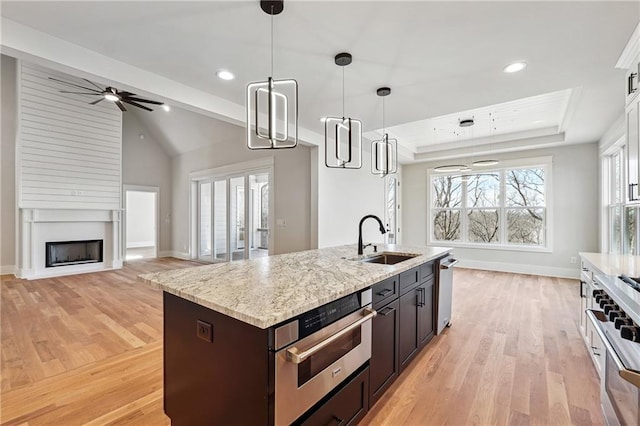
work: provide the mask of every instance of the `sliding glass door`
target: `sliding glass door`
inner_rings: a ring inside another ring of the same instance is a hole
[[[239,260],[267,256],[269,252],[270,231],[269,178],[271,174],[267,171],[257,173],[247,173],[228,176],[202,179],[196,181],[198,198],[197,215],[197,223],[198,259],[214,262]]]

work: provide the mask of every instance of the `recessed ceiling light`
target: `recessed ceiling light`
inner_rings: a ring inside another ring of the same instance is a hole
[[[505,67],[503,71],[506,73],[513,73],[518,72],[526,68],[527,64],[524,62],[514,62]]]
[[[235,75],[229,71],[225,70],[219,70],[218,72],[217,70],[217,75],[220,79],[225,80],[233,80],[235,77]]]
[[[172,109],[171,108],[169,105],[165,104],[163,104],[162,107],[164,110],[164,111],[168,112]]]

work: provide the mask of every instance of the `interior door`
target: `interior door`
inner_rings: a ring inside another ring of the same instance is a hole
[[[250,190],[249,219],[248,223],[250,231],[248,235],[250,239],[249,252],[249,258],[257,258],[267,256],[269,253],[270,229],[269,224],[270,198],[269,177],[269,173],[260,173],[258,174],[251,174],[248,179]]]
[[[231,235],[230,260],[241,260],[246,258],[245,253],[246,236],[245,223],[245,176],[230,178],[230,229]]]

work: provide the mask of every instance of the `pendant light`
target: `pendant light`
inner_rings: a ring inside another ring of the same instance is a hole
[[[449,164],[435,167],[434,170],[436,172],[449,172],[447,173],[456,172],[467,172],[471,170],[469,166],[462,164]],[[466,119],[458,119],[458,126],[462,128],[472,127],[475,123],[473,116],[472,118]],[[460,136],[460,133],[454,132],[455,136]],[[436,133],[436,128],[434,128],[434,136]]]
[[[499,160],[495,159],[489,159],[485,160],[481,160],[473,162],[471,166],[478,167],[486,167],[493,166],[499,164]],[[495,130],[495,120],[492,115],[492,113],[489,113],[489,121],[490,125],[489,134],[489,147],[488,151],[490,154],[491,150],[492,136],[492,131]]]
[[[342,117],[327,117],[324,124],[325,130],[325,165],[329,168],[357,169],[361,168],[362,162],[362,125],[360,121],[349,117],[345,117],[345,88],[344,79],[345,67],[352,63],[352,55],[348,53],[344,52],[335,56],[334,61],[336,65],[342,67]]]
[[[293,79],[277,80],[273,78],[273,58],[274,54],[273,41],[273,18],[284,10],[284,0],[274,1],[267,1],[261,0],[260,5],[263,11],[271,16],[271,73],[267,80],[248,84],[246,92],[246,104],[247,116],[246,120],[247,136],[247,147],[252,150],[265,149],[292,148],[297,146],[298,134],[298,83]]]
[[[372,148],[371,152],[372,156],[371,170],[374,175],[378,175],[384,177],[389,174],[393,174],[397,172],[397,139],[391,139],[389,138],[385,128],[385,97],[391,93],[391,89],[388,87],[380,87],[376,92],[378,96],[382,97],[382,126],[383,136],[381,140],[376,140],[372,142]]]

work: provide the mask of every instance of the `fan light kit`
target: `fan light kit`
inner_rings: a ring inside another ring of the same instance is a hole
[[[384,99],[391,93],[391,89],[388,87],[380,87],[376,92],[378,96],[382,97],[382,126],[383,136],[381,140],[376,140],[372,142],[372,146],[371,155],[372,155],[371,170],[374,175],[378,175],[384,177],[389,174],[393,174],[397,172],[397,139],[390,139],[385,129],[385,104]]]
[[[345,52],[335,56],[334,60],[336,65],[342,67],[342,117],[325,117],[324,123],[325,131],[325,166],[331,168],[356,169],[361,168],[362,162],[362,125],[359,120],[345,117],[344,72],[345,67],[352,63],[352,55]]]
[[[149,111],[153,111],[154,110],[140,103],[144,103],[158,105],[164,105],[163,103],[138,97],[133,93],[125,91],[120,91],[113,87],[102,88],[92,81],[83,78],[82,79],[94,87],[92,88],[69,82],[51,77],[49,79],[66,85],[88,91],[88,92],[59,91],[61,93],[96,96],[100,96],[100,98],[88,104],[94,105],[104,100],[107,100],[116,104],[119,109],[123,112],[127,111],[124,105],[124,103]]]
[[[278,80],[273,79],[273,17],[284,10],[284,1],[269,1],[261,0],[260,4],[263,11],[271,16],[271,74],[266,81],[255,82],[247,85],[246,96],[246,112],[247,144],[248,148],[253,150],[264,149],[293,148],[297,146],[298,136],[298,84],[294,79]]]

